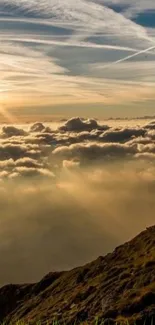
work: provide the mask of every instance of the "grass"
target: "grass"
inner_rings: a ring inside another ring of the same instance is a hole
[[[155,226],[143,232],[139,235],[129,242],[116,248],[114,252],[104,257],[100,256],[97,260],[86,265],[66,272],[51,272],[37,283],[30,285],[10,285],[5,287],[0,290],[0,325],[101,325],[155,325]],[[98,317],[94,318],[94,315],[98,315]],[[24,319],[25,322],[19,321]],[[77,318],[78,321],[74,322]],[[5,320],[6,322],[1,324]]]
[[[0,325],[66,325],[66,323],[62,321],[59,321],[55,319],[52,319],[54,320],[49,322],[48,320],[42,323],[41,321],[31,322],[27,322],[21,321],[6,323],[7,322],[2,322]],[[124,320],[116,321],[113,322],[113,325],[128,325],[133,324],[131,325],[139,325],[139,324],[143,325],[147,325],[147,324],[151,325],[155,325],[155,319],[153,316],[148,322],[147,317],[144,322],[140,323],[138,321],[138,324],[137,323],[136,321],[132,321],[132,323],[128,320]],[[87,321],[82,322],[82,323],[76,321],[72,324],[68,324],[67,322],[67,325],[110,325],[112,324],[109,319],[105,320],[99,320],[99,319],[97,316],[92,324],[92,322],[90,323]]]

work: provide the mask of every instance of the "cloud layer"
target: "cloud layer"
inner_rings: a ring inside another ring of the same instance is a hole
[[[118,122],[104,124],[95,120],[87,120],[76,117],[59,124],[55,129],[52,124],[36,123],[32,125],[6,125],[1,128],[0,135],[0,203],[1,207],[0,250],[0,285],[10,282],[29,282],[39,280],[43,275],[52,270],[67,269],[94,259],[99,255],[104,255],[118,245],[129,239],[147,226],[154,223],[155,204],[154,199],[155,169],[155,122],[151,121],[134,123],[128,120],[125,124]]]
[[[110,159],[115,160],[125,158],[132,160],[139,159],[143,157],[153,160],[155,152],[155,125],[154,121],[142,125],[136,126],[131,125],[127,126],[112,126],[104,124],[93,119],[85,120],[77,117],[68,120],[60,125],[55,129],[52,128],[52,124],[47,125],[39,122],[29,126],[21,127],[8,125],[2,127],[0,135],[0,165],[2,178],[8,178],[24,176],[38,175],[55,177],[59,173],[59,169],[63,167],[64,161],[78,161],[79,166],[106,161]]]

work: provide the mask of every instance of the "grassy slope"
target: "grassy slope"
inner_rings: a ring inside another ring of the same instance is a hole
[[[108,318],[117,320],[126,319],[130,320],[135,319],[137,320],[142,319],[140,323],[144,323],[145,315],[155,316],[155,227],[151,227],[143,232],[131,241],[115,249],[113,253],[104,257],[100,257],[95,261],[86,265],[67,272],[51,273],[42,279],[39,283],[27,285],[9,285],[0,289],[0,321],[33,320],[40,320],[43,322],[48,320],[52,323],[53,317],[64,319],[66,324],[72,323],[77,319],[83,321],[87,320],[93,324],[95,315],[105,319]]]

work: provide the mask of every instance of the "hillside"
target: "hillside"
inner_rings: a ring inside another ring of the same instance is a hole
[[[66,324],[72,323],[77,319],[82,322],[89,320],[90,324],[96,315],[100,318],[118,320],[127,318],[132,323],[135,318],[138,324],[142,324],[148,316],[147,324],[150,324],[152,317],[155,317],[155,226],[149,228],[129,242],[115,249],[114,252],[104,257],[100,257],[96,260],[82,267],[79,267],[70,271],[50,273],[42,279],[39,283],[23,285],[8,285],[0,289],[0,321],[4,321],[8,322],[22,319],[31,321],[40,319],[43,322],[48,319],[50,324],[54,317],[65,320]]]

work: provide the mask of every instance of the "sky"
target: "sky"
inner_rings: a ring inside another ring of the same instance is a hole
[[[49,117],[80,116],[94,116],[102,118],[112,116],[133,116],[154,115],[155,94],[155,0],[75,0],[0,0],[0,113],[7,120],[23,116],[28,120]]]

